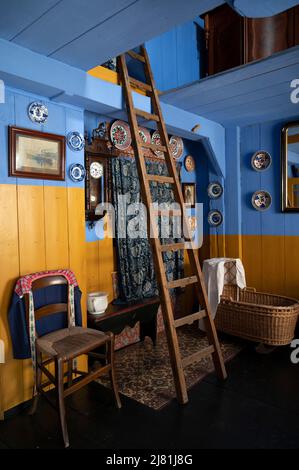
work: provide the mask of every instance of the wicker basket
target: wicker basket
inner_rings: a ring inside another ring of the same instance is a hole
[[[217,311],[215,322],[217,329],[223,332],[249,340],[275,346],[288,344],[293,340],[299,311],[299,304],[297,300],[290,298],[269,294],[257,292],[252,288],[241,289],[235,285],[226,285]]]

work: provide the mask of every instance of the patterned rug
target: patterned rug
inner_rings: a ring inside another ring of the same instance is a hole
[[[156,410],[160,409],[176,397],[165,332],[158,335],[156,348],[148,337],[143,343],[138,343],[120,350],[115,353],[115,364],[117,380],[119,387],[119,391],[123,394],[139,402]],[[182,357],[188,356],[208,346],[208,343],[205,336],[195,326],[189,326],[178,329],[178,336]],[[185,368],[186,383],[189,389],[214,370],[212,359],[208,357]],[[227,362],[237,355],[243,349],[244,344],[237,340],[225,337],[220,339],[221,347],[224,359]],[[110,386],[108,377],[103,377],[99,382],[106,386]]]

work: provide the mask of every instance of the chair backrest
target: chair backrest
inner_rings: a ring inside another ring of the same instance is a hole
[[[35,310],[34,313],[35,317],[35,321],[39,320],[44,317],[54,315],[60,313],[67,313],[68,323],[70,327],[70,321],[69,302],[65,303],[56,303],[47,305]],[[56,276],[46,276],[38,279],[32,282],[32,292],[49,287],[55,286],[64,285],[68,286],[68,280],[64,276],[58,275]],[[29,294],[26,294],[25,298],[26,308],[26,315],[27,327],[29,327]]]

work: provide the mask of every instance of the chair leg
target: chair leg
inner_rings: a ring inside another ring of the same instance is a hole
[[[59,413],[60,417],[60,421],[64,442],[66,448],[69,447],[69,439],[66,420],[65,406],[64,397],[64,370],[63,366],[64,364],[62,360],[58,359],[59,360],[55,360],[56,383],[58,398]]]
[[[115,401],[118,408],[120,409],[122,406],[118,390],[118,387],[115,374],[114,359],[114,336],[111,332],[110,336],[110,340],[108,344],[108,349],[107,353],[108,359],[108,363],[110,363],[110,368],[111,366],[109,373],[111,384],[114,395]]]
[[[42,372],[40,368],[40,366],[42,363],[42,355],[43,354],[38,351],[36,351],[36,394],[33,398],[32,404],[29,411],[29,415],[34,415],[36,412],[40,396],[40,392],[42,379]]]
[[[73,382],[72,377],[73,362],[74,361],[70,360],[68,362],[68,387],[70,387],[71,386]]]

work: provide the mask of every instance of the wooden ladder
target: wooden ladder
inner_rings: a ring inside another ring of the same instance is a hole
[[[184,372],[185,367],[208,356],[212,357],[218,377],[224,380],[227,376],[214,322],[212,318],[202,273],[198,258],[192,244],[186,217],[183,195],[174,160],[171,153],[168,136],[161,109],[158,92],[156,88],[148,56],[145,47],[141,45],[140,52],[130,51],[126,53],[132,58],[142,63],[145,71],[146,83],[138,81],[129,76],[125,54],[121,55],[118,59],[127,108],[127,112],[132,134],[132,142],[135,153],[140,182],[141,192],[143,202],[147,208],[148,220],[148,228],[152,234],[150,238],[154,259],[156,274],[160,292],[162,309],[177,397],[178,401],[182,404],[188,403],[188,397]],[[174,195],[181,208],[184,226],[187,231],[186,243],[176,243],[169,245],[161,245],[155,215],[152,211],[152,200],[150,186],[151,181],[173,184]],[[181,357],[176,329],[183,325],[190,324],[203,318],[209,346],[188,357]],[[204,308],[198,312],[175,320],[171,298],[170,289],[178,287],[185,287],[192,284],[196,286],[196,291],[199,302]],[[167,251],[177,251],[187,248],[192,273],[190,277],[169,282],[166,275],[163,257],[163,253]],[[143,148],[164,152],[164,154],[169,176],[154,176],[147,173],[146,165]],[[155,121],[161,138],[161,145],[146,144],[140,139],[137,116],[149,121]],[[144,91],[151,99],[153,112],[149,113],[134,107],[132,92],[132,85]]]

